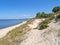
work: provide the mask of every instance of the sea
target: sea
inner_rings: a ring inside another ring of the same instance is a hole
[[[28,20],[29,19],[0,19],[0,29],[6,28],[12,26],[16,25]]]

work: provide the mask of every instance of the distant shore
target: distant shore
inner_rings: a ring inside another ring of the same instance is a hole
[[[21,23],[13,26],[2,29],[0,29],[0,38],[4,37],[8,32],[17,27],[21,26],[21,25],[26,23],[28,21],[25,21]]]

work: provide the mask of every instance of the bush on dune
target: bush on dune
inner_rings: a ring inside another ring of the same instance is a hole
[[[53,8],[52,11],[53,12],[55,13],[60,11],[60,6],[57,6]]]
[[[39,31],[41,29],[44,29],[48,27],[48,25],[46,24],[41,24],[40,28],[39,27]]]
[[[49,26],[47,25],[49,22],[49,20],[47,20],[43,21],[40,25],[39,23],[39,29],[38,27],[39,30],[47,28]]]
[[[40,13],[39,11],[36,15],[36,18],[47,18],[48,16],[49,15],[44,12]]]
[[[51,19],[52,21],[55,17],[56,16],[52,15],[50,17],[46,19],[42,22],[39,24],[39,29],[38,27],[39,30],[47,28],[49,23],[51,22]]]

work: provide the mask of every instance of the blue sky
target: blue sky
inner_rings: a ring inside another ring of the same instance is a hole
[[[37,12],[43,12],[50,13],[53,7],[58,6],[60,6],[60,0],[0,0],[0,19],[17,19],[26,18],[30,18],[35,16]]]

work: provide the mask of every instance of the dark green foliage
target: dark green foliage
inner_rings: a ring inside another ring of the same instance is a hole
[[[36,18],[40,18],[40,14],[41,15],[39,11],[36,15]]]
[[[54,7],[52,11],[55,13],[60,11],[60,6],[55,6],[57,7]]]
[[[47,18],[48,16],[46,13],[42,12],[40,18]]]
[[[60,20],[60,15],[56,16],[55,22],[56,20],[56,22]]]
[[[42,13],[38,12],[36,15],[36,18],[47,18],[48,16],[49,15],[43,12]]]
[[[58,15],[57,18],[60,18],[60,15]]]
[[[54,13],[50,13],[49,12],[48,17],[52,17],[50,16],[54,15]]]
[[[42,29],[44,29],[48,27],[48,25],[46,25],[50,22],[49,21],[48,19],[44,21],[40,24],[39,25],[39,30]]]
[[[46,20],[41,23],[42,24],[48,24],[49,22],[49,20]]]
[[[51,15],[49,19],[49,20],[53,20],[55,17],[55,15]]]
[[[46,24],[41,24],[40,29],[44,29],[48,27],[48,25]]]

